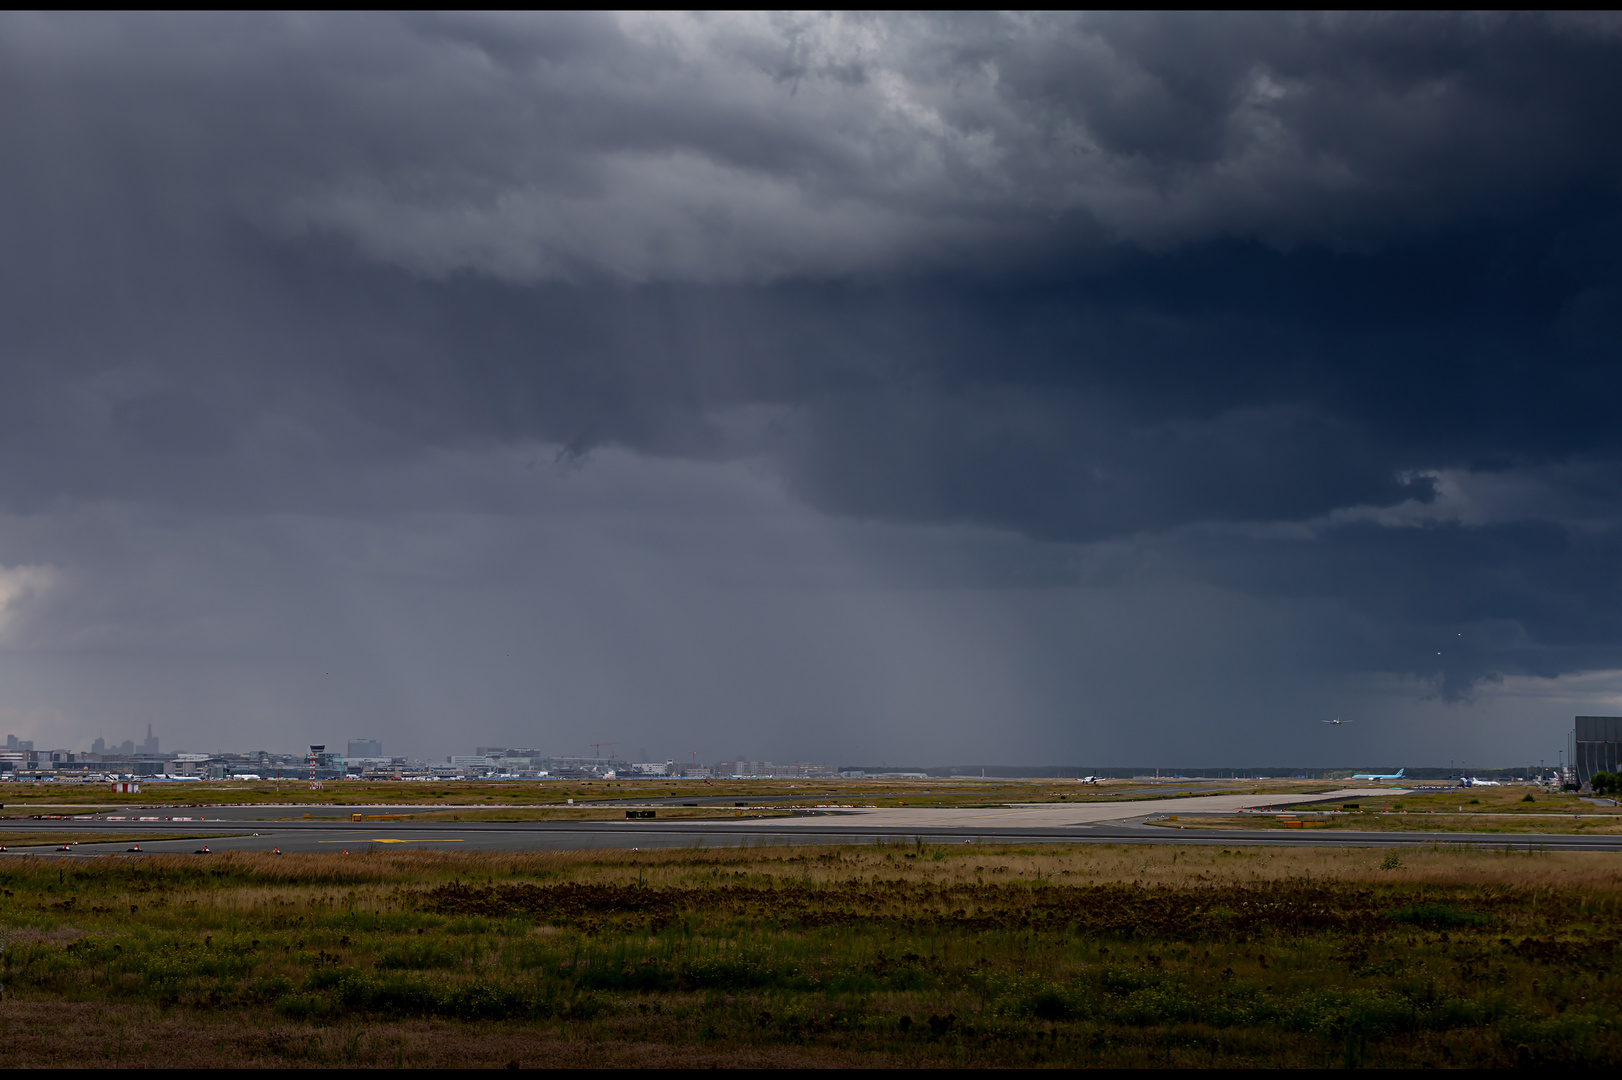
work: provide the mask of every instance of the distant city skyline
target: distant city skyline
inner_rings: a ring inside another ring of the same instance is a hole
[[[881,763],[785,763],[768,760],[729,759],[681,762],[669,757],[658,761],[643,752],[635,758],[621,757],[610,750],[606,755],[553,754],[533,747],[478,746],[473,753],[418,756],[383,755],[380,740],[350,739],[342,756],[322,743],[294,749],[213,750],[209,752],[174,750],[159,754],[158,739],[149,728],[146,740],[138,748],[131,739],[114,748],[98,737],[87,752],[64,747],[40,746],[9,733],[0,756],[0,772],[10,768],[6,757],[22,751],[33,758],[62,758],[69,769],[92,770],[96,763],[111,763],[115,772],[118,758],[176,760],[199,766],[205,761],[273,757],[283,763],[337,759],[366,768],[449,766],[458,774],[547,768],[541,775],[556,775],[556,770],[621,770],[623,777],[662,775],[692,778],[740,776],[819,777],[972,777],[976,769],[982,776],[1078,776],[1180,778],[1269,777],[1347,773],[1360,766],[1344,761],[1328,768],[1285,764],[1225,766],[1166,761],[1155,764],[964,762],[953,764],[921,761]],[[1474,772],[1489,774],[1547,775],[1575,760],[1568,730],[1565,748],[1557,748],[1554,757],[1510,763],[1453,758],[1445,769],[1438,763],[1409,763],[1404,774],[1414,780],[1466,776]],[[1622,717],[1573,717],[1578,735],[1598,722],[1622,726]],[[1614,758],[1614,746],[1603,751]]]

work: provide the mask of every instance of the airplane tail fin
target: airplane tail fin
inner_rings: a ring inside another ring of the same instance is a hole
[[[1405,767],[1401,767],[1396,775],[1397,778],[1402,778],[1405,772]]]

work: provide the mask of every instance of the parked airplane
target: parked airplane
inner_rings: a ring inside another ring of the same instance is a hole
[[[1395,774],[1376,774],[1372,773],[1364,774],[1354,774],[1352,779],[1371,780],[1391,780],[1402,779],[1405,771],[1405,766]]]

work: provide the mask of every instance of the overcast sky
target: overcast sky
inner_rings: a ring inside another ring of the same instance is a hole
[[[439,756],[502,742],[579,755],[600,739],[626,758],[1199,766],[1552,762],[1573,714],[1622,711],[1622,22],[1524,16],[728,16],[5,16],[0,19],[0,729],[69,749],[157,732],[168,749],[286,749],[371,735],[389,752]]]

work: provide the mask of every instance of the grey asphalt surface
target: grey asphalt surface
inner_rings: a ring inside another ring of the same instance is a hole
[[[141,853],[193,853],[206,845],[210,851],[355,852],[374,850],[515,851],[891,843],[1109,843],[1297,847],[1416,847],[1436,843],[1518,850],[1622,851],[1622,836],[1587,836],[1568,834],[1525,834],[1316,831],[1307,834],[1269,830],[1184,830],[1129,821],[1053,828],[905,828],[863,825],[859,815],[828,814],[813,820],[795,819],[779,831],[766,821],[632,821],[359,823],[318,819],[256,822],[200,821],[12,820],[4,824],[6,832],[176,834],[207,838],[140,841]],[[132,856],[132,842],[79,843],[65,853],[48,846],[13,844],[2,855],[83,858],[105,855]]]

